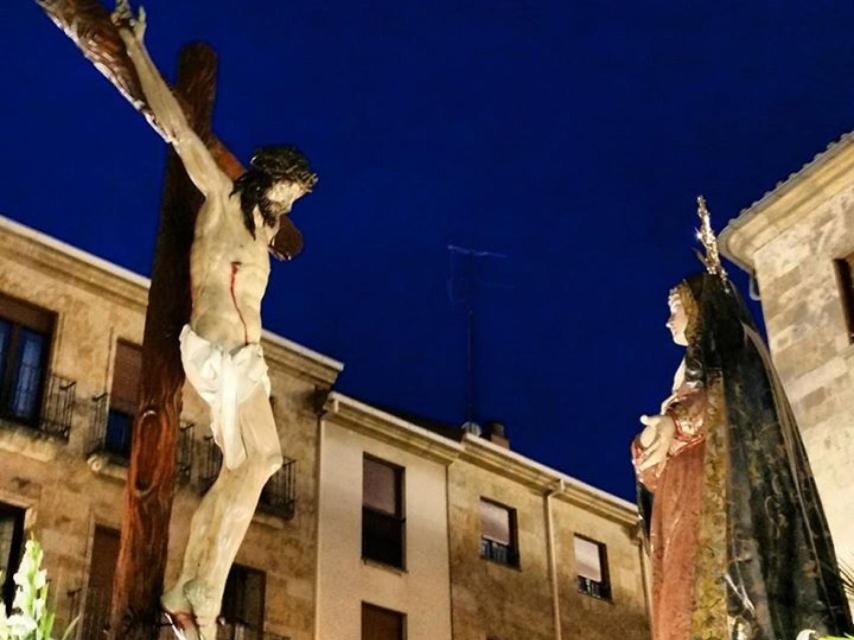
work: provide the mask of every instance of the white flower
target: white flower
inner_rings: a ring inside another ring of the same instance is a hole
[[[14,614],[8,617],[7,623],[13,639],[17,637],[23,638],[37,629],[37,623],[30,617],[23,614]]]

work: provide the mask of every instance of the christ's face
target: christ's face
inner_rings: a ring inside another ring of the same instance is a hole
[[[297,182],[283,180],[274,183],[266,192],[265,196],[273,211],[277,215],[285,215],[290,212],[294,202],[300,197],[306,193],[305,187]]]
[[[688,318],[681,299],[677,292],[669,297],[670,316],[666,324],[672,335],[675,343],[682,346],[687,346],[688,342],[686,334],[688,323]]]

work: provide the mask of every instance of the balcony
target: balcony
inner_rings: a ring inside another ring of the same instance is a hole
[[[518,553],[514,547],[486,538],[481,538],[480,545],[480,553],[481,557],[491,560],[500,564],[511,566],[518,566],[519,562]]]
[[[129,464],[134,416],[110,406],[110,395],[105,393],[92,398],[89,440],[85,451],[87,458],[98,456],[116,465],[125,466]],[[177,459],[176,470],[178,483],[185,484],[190,481],[195,450],[194,433],[194,423],[181,420],[176,453]]]
[[[92,398],[89,440],[85,452],[87,457],[98,455],[106,458],[109,462],[123,466],[129,465],[133,416],[127,413],[114,410],[110,406],[110,396],[107,392]]]
[[[577,578],[579,592],[583,593],[598,599],[608,600],[611,598],[610,587],[606,582],[598,581],[579,575]]]
[[[292,519],[295,513],[295,480],[296,461],[285,457],[283,465],[268,481],[262,491],[258,505],[258,510],[287,520]],[[204,439],[198,488],[201,494],[205,494],[213,485],[219,475],[222,465],[222,453],[210,435]]]
[[[10,428],[23,427],[45,435],[67,441],[69,436],[76,398],[76,382],[53,373],[48,374],[40,384],[21,384],[21,380],[37,380],[37,371],[33,371],[31,376],[26,371],[22,371],[18,378],[19,384],[0,389],[0,426]]]

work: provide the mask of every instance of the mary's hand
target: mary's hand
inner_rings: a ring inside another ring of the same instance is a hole
[[[642,453],[636,461],[636,468],[639,473],[665,461],[674,438],[676,426],[672,418],[666,415],[644,416],[639,419],[645,428],[639,437],[639,442]]]

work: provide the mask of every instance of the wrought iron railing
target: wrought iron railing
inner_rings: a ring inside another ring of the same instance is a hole
[[[90,431],[88,444],[85,450],[87,457],[96,454],[106,455],[113,463],[124,465],[129,464],[133,416],[110,407],[110,394],[104,393],[93,398],[90,417]],[[176,470],[178,483],[186,483],[190,481],[195,454],[194,423],[181,420],[179,427],[179,432],[176,450]]]
[[[513,546],[501,543],[488,538],[481,538],[480,547],[480,551],[481,557],[503,564],[513,566],[517,566],[519,562],[518,552]]]
[[[104,393],[92,398],[92,403],[90,417],[90,430],[86,455],[101,454],[107,456],[112,462],[126,466],[129,462],[132,415],[111,410],[109,393]]]
[[[258,506],[258,510],[286,519],[290,519],[295,515],[296,492],[296,460],[285,458],[282,467],[270,478],[262,491]],[[221,451],[211,436],[205,436],[200,466],[199,483],[198,487],[201,494],[206,493],[215,482],[220,472],[223,461]]]
[[[109,394],[105,393],[91,398],[90,411],[90,419],[89,432],[85,452],[87,456],[100,450],[104,439],[106,430],[107,414],[109,406]]]
[[[295,492],[296,484],[296,460],[285,458],[282,467],[270,478],[262,491],[258,507],[261,511],[272,514],[287,520],[293,518],[295,511],[296,496]]]
[[[56,374],[50,374],[46,383],[46,391],[43,400],[40,424],[40,430],[67,440],[69,436],[76,398],[76,382]]]
[[[195,451],[195,441],[194,436],[195,424],[187,421],[181,421],[179,429],[179,433],[177,451],[177,462],[176,469],[178,482],[182,484],[186,484],[190,482]]]
[[[579,575],[577,578],[578,590],[581,592],[596,598],[607,600],[611,598],[611,592],[609,584],[603,581],[598,581]]]
[[[49,373],[41,384],[17,384],[14,389],[3,389],[0,395],[3,399],[0,409],[0,423],[9,426],[24,426],[64,440],[68,439],[71,427],[76,397],[76,382],[54,373]],[[31,379],[35,374],[29,376],[24,372],[19,372],[19,378]]]

